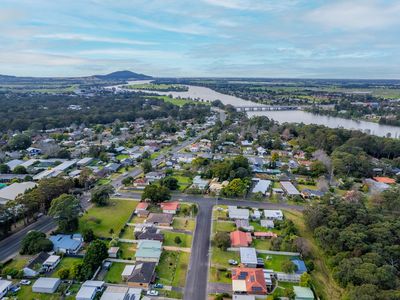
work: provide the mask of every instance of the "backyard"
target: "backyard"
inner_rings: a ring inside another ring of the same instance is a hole
[[[104,279],[104,281],[108,282],[109,283],[120,283],[123,281],[121,275],[126,265],[125,263],[113,262]]]
[[[186,278],[186,274],[189,263],[190,253],[179,252],[171,251],[163,251],[161,258],[156,270],[157,274],[159,278],[159,282],[163,284],[168,285],[179,287],[184,287]]]

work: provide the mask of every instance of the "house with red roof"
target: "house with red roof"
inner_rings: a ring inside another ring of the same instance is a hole
[[[139,212],[141,212],[146,211],[149,205],[149,204],[145,202],[141,202],[136,206],[135,213],[135,214],[139,214]]]
[[[395,184],[396,182],[396,180],[392,178],[386,177],[373,177],[373,178],[376,182],[388,184]]]
[[[233,247],[247,247],[251,244],[252,240],[252,237],[250,232],[245,232],[237,230],[230,233],[231,245]]]
[[[232,268],[232,291],[235,293],[254,295],[267,295],[267,288],[263,269],[257,268]]]
[[[161,210],[162,208],[163,213],[174,214],[176,214],[179,208],[179,202],[175,201],[171,201],[173,202],[164,202],[160,204]]]

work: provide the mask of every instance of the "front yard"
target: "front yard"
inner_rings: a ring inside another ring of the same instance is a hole
[[[85,228],[90,228],[94,231],[95,235],[102,237],[112,237],[111,228],[115,234],[118,234],[128,220],[131,215],[135,209],[138,202],[129,200],[112,200],[108,206],[100,207],[93,207],[88,210],[88,212],[81,217],[79,223],[80,233]]]
[[[181,233],[174,232],[170,231],[163,231],[164,237],[164,241],[163,245],[166,246],[173,246],[177,247],[190,248],[192,243],[192,235]],[[177,243],[175,239],[177,238],[178,236],[181,242]]]
[[[160,261],[156,269],[157,275],[159,278],[159,282],[163,284],[168,285],[179,287],[185,287],[186,275],[189,263],[190,253],[179,252],[173,251],[163,251]]]

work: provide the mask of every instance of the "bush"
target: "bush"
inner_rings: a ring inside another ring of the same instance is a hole
[[[70,272],[69,268],[61,268],[57,273],[57,274],[59,277],[59,278],[63,280],[68,278],[70,274]]]

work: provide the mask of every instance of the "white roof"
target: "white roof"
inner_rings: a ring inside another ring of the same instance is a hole
[[[14,183],[0,190],[0,204],[2,199],[7,201],[10,200],[15,200],[18,195],[23,194],[24,194],[26,190],[36,187],[36,183],[32,182],[23,182],[21,183]]]
[[[229,206],[228,208],[229,216],[230,218],[241,219],[248,219],[250,214],[249,210],[247,209],[239,209],[235,206]]]
[[[5,280],[0,280],[0,293],[1,293],[7,289],[12,283],[11,281]]]
[[[134,272],[135,266],[136,265],[126,265],[121,275],[122,276],[128,276],[132,275],[133,270]]]
[[[31,166],[37,162],[38,161],[40,160],[34,159],[30,159],[26,161],[22,163],[21,162],[21,166],[25,167],[26,168],[30,167]]]
[[[274,227],[274,223],[273,220],[261,220],[260,222],[261,226],[266,227],[272,227],[272,228]]]
[[[255,300],[255,295],[246,295],[234,294],[232,299],[235,300]]]
[[[254,193],[260,192],[264,194],[267,192],[271,184],[271,181],[269,180],[264,180],[258,179],[252,191]]]
[[[297,189],[291,182],[287,181],[282,181],[280,183],[283,189],[290,195],[299,195],[301,194]]]
[[[277,219],[278,218],[283,218],[283,212],[280,210],[264,210],[264,216],[267,218]]]
[[[40,180],[44,178],[55,177],[63,172],[60,170],[51,169],[49,170],[45,170],[42,172],[41,172],[33,177],[34,180]]]
[[[100,299],[101,300],[124,300],[126,295],[127,295],[129,289],[128,287],[116,286],[108,286],[107,288]]]
[[[32,288],[39,288],[52,289],[59,284],[60,280],[59,278],[41,277],[33,284]]]
[[[56,255],[50,255],[43,264],[47,265],[48,264],[53,264],[59,260],[60,258],[60,256]]]
[[[14,170],[14,168],[22,164],[24,161],[16,159],[12,160],[6,163],[7,166],[12,170]]]
[[[232,290],[235,292],[246,292],[247,290],[246,285],[246,281],[244,280],[232,280]]]
[[[78,292],[76,296],[76,299],[87,299],[91,300],[96,292],[96,287],[90,286],[81,286],[81,287]]]
[[[88,280],[86,281],[81,285],[84,286],[97,287],[99,288],[103,286],[104,286],[105,282],[104,281],[92,280]]]
[[[240,254],[241,262],[245,264],[257,264],[257,256],[255,248],[241,247],[240,250]]]
[[[63,171],[67,169],[76,164],[77,160],[75,159],[73,160],[69,160],[64,162],[57,166],[52,169],[57,170]]]
[[[88,163],[92,161],[94,159],[90,157],[86,157],[84,158],[83,158],[76,163],[79,165],[83,165]]]

